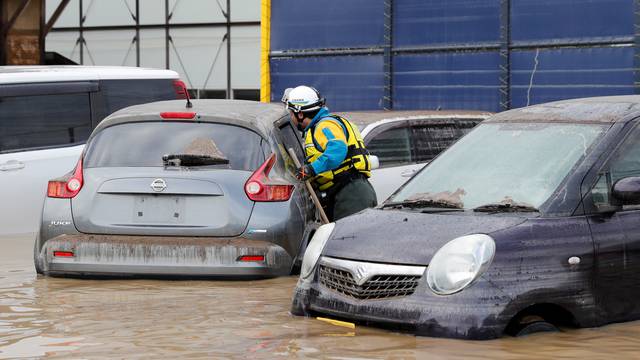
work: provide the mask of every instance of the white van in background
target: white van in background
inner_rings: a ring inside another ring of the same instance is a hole
[[[93,129],[104,117],[117,110],[131,105],[185,97],[186,89],[176,72],[167,70],[121,67],[71,66],[0,66],[0,236],[33,236],[38,228],[43,200],[46,193],[48,180],[62,175],[73,169],[80,156],[86,140]]]

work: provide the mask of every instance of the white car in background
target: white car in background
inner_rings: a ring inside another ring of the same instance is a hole
[[[476,111],[421,111],[389,111],[349,112],[337,113],[358,126],[367,148],[371,154],[377,156],[379,160],[379,168],[372,170],[370,181],[376,192],[379,204],[385,200],[419,170],[442,151],[451,145],[481,121],[489,117],[492,113]]]
[[[38,228],[48,180],[64,174],[74,167],[93,128],[105,117],[115,111],[130,105],[185,97],[186,88],[175,71],[165,70],[119,67],[55,66],[0,66],[0,200],[0,236],[34,236]]]

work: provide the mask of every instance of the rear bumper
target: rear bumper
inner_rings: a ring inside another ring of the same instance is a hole
[[[180,237],[103,235],[77,234],[79,235],[61,235],[46,242],[36,257],[45,275],[62,276],[115,276],[119,277],[142,276],[212,277],[268,277],[288,275],[292,265],[292,258],[283,248],[270,242],[237,238]],[[264,256],[264,261],[238,261],[242,255],[251,255]],[[54,256],[54,251],[63,251],[74,252],[72,257]]]

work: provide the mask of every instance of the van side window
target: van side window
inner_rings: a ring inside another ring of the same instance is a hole
[[[408,164],[413,161],[409,128],[405,127],[398,127],[386,130],[372,138],[366,145],[367,148],[372,155],[378,156],[381,167],[395,166],[404,164]]]
[[[91,131],[91,114],[89,93],[68,94],[4,97],[0,98],[0,152],[7,152],[56,146],[63,146],[82,143],[86,141]]]
[[[138,80],[102,80],[100,86],[104,101],[105,109],[104,117],[116,111],[129,106],[150,102],[176,99],[177,95],[171,79],[140,79]]]
[[[449,147],[453,143],[468,132],[477,124],[475,121],[467,120],[446,121],[442,120],[429,121],[419,122],[413,126],[413,132],[414,142],[416,149],[416,160],[418,163],[430,161],[434,158],[441,152]]]

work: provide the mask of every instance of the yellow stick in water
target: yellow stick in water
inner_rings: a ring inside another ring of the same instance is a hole
[[[321,317],[317,317],[316,319],[330,324],[347,328],[354,329],[355,329],[355,324],[353,323],[342,321]]]

